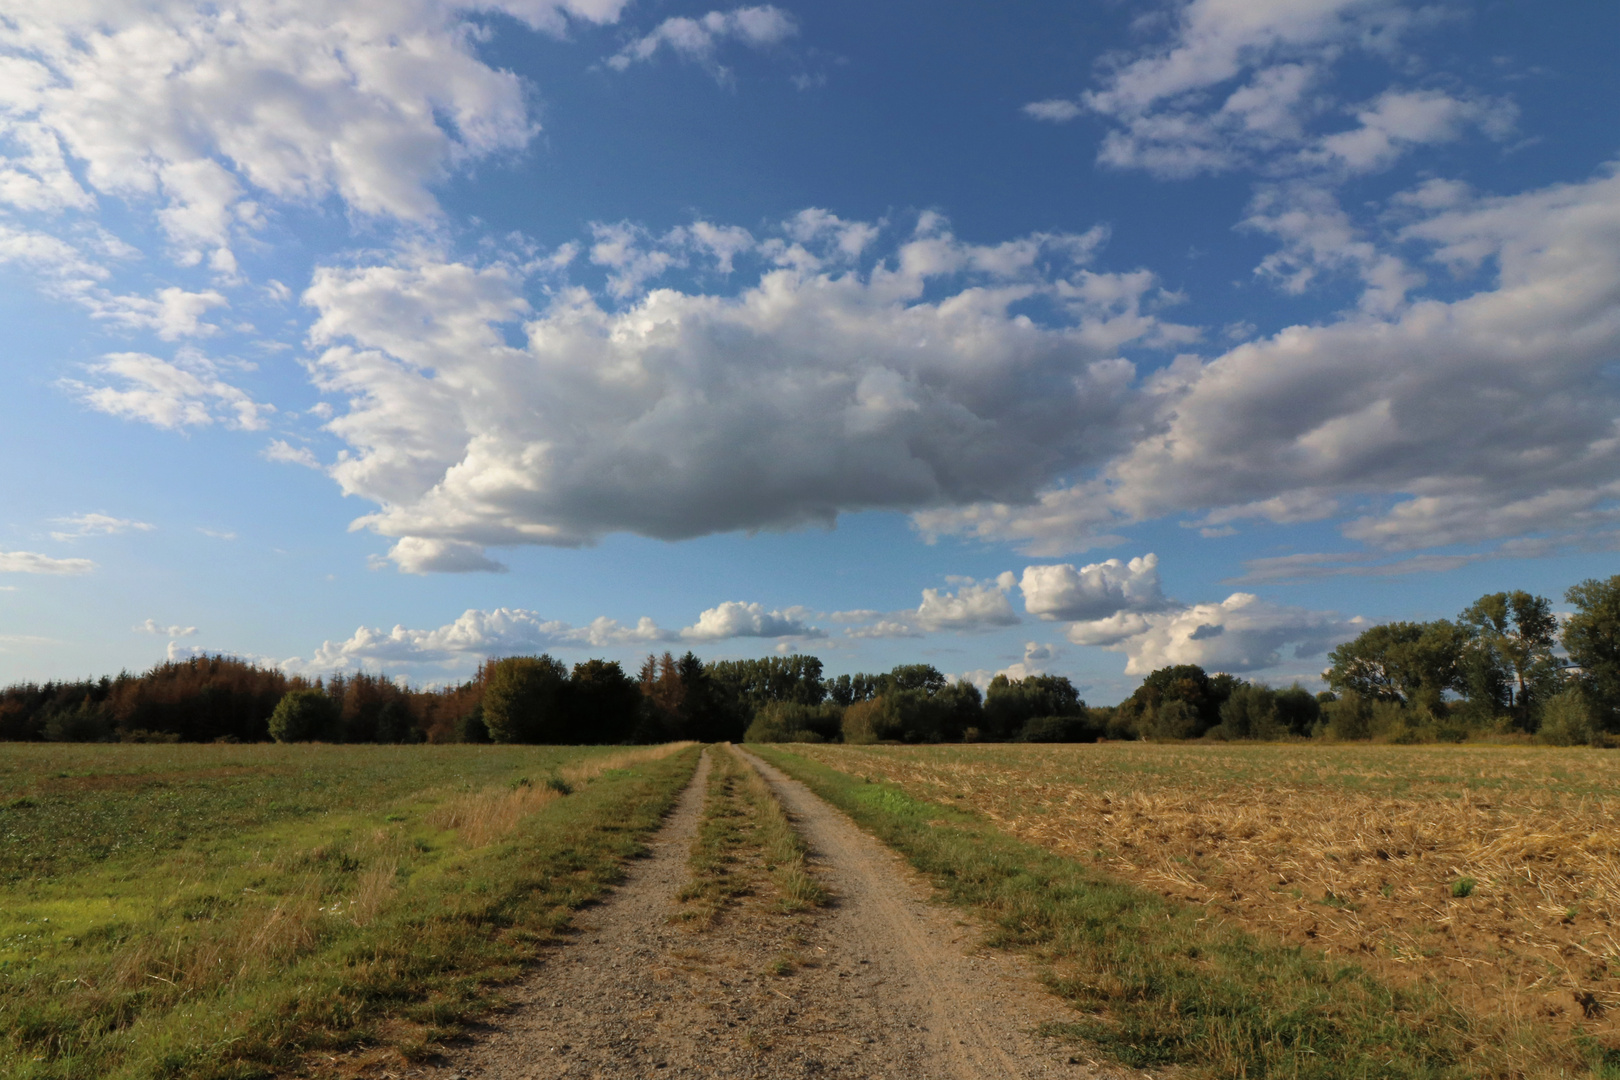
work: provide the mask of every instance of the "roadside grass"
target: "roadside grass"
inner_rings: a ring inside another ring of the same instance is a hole
[[[1286,1077],[1304,1080],[1355,1078],[1446,1080],[1572,1075],[1591,1067],[1599,1076],[1620,1076],[1620,1064],[1595,1044],[1550,1046],[1524,1027],[1454,1009],[1428,986],[1396,987],[1316,951],[1267,942],[1191,905],[1180,904],[1002,832],[979,813],[918,798],[895,784],[856,776],[780,748],[750,748],[808,785],[928,873],[949,901],[980,913],[989,925],[991,944],[1026,949],[1046,966],[1049,985],[1082,1015],[1052,1032],[1087,1041],[1125,1064],[1140,1067],[1180,1066],[1187,1075],[1218,1077]]]
[[[1543,1068],[1565,1060],[1570,1044],[1620,1046],[1620,754],[1548,747],[1109,743],[1060,746],[806,746],[798,753],[838,769],[895,782],[911,795],[973,810],[1007,833],[1261,934],[1347,959],[1394,985],[1426,984],[1457,1008],[1518,1030],[1513,1040]]]
[[[712,747],[705,751],[710,763],[702,815],[687,864],[691,878],[676,896],[683,906],[674,918],[705,928],[714,925],[722,911],[754,891],[749,856],[756,847],[755,826],[737,789],[743,779],[740,766],[734,757]]]
[[[781,806],[757,772],[740,758],[734,748],[727,745],[708,749],[711,765],[702,820],[687,864],[692,876],[678,897],[687,906],[675,917],[705,927],[714,925],[721,913],[744,897],[754,895],[763,879],[771,881],[774,909],[789,914],[807,911],[827,903],[828,894],[807,868],[805,858],[808,850]]]
[[[614,883],[691,774],[697,751],[685,746],[650,748],[262,746],[18,746],[10,746],[0,776],[0,1075],[17,1080],[148,1077],[235,1078],[272,1076],[334,1054],[420,1057],[498,1000],[497,988],[568,928],[571,914]]]

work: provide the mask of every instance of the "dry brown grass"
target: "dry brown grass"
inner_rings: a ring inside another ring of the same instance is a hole
[[[431,827],[457,832],[463,845],[475,848],[495,842],[511,833],[522,820],[562,796],[564,790],[540,780],[526,779],[514,785],[488,787],[454,797],[433,811],[426,820]],[[694,745],[689,741],[628,749],[595,757],[559,770],[556,778],[569,788],[580,786],[608,771],[663,759]]]
[[[1620,1024],[1620,759],[1597,752],[1532,748],[1306,747],[1190,747],[1110,744],[1086,747],[802,747],[795,750],[847,772],[891,780],[920,796],[975,809],[1013,834],[1249,927],[1354,960],[1392,978],[1432,980],[1458,1005],[1516,1022],[1578,1026],[1611,1042]]]

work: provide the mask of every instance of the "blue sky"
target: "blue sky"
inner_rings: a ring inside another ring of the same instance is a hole
[[[1557,597],[1569,583],[1614,572],[1620,471],[1620,197],[1615,5],[1406,4],[1387,0],[1193,0],[1189,3],[705,5],[589,0],[350,5],[234,0],[212,3],[13,4],[0,28],[0,455],[0,681],[83,676],[212,650],[310,673],[366,667],[433,683],[463,677],[485,656],[546,650],[568,660],[691,648],[708,658],[813,651],[836,673],[920,660],[982,681],[997,671],[1065,673],[1095,702],[1117,701],[1152,667],[1184,661],[1282,683],[1321,672],[1325,650],[1377,620],[1450,616],[1484,592],[1521,587]]]

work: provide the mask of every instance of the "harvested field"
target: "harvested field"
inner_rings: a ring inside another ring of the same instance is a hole
[[[1114,744],[1087,746],[795,747],[795,751],[848,773],[893,781],[918,796],[974,810],[1018,836],[1254,930],[1350,959],[1387,979],[1429,981],[1459,1007],[1531,1028],[1549,1025],[1566,1038],[1585,1034],[1614,1046],[1620,1025],[1620,755],[1548,748]]]

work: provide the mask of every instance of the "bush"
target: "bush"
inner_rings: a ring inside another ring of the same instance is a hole
[[[840,739],[844,710],[832,701],[813,706],[787,701],[775,701],[768,703],[759,709],[743,737],[744,742],[789,742],[820,743]]]
[[[897,738],[902,730],[898,710],[888,696],[881,696],[870,700],[853,703],[844,709],[841,726],[844,743],[867,744]]]
[[[1105,728],[1094,721],[1090,714],[1073,716],[1049,716],[1032,718],[1026,721],[1017,741],[1032,743],[1092,743],[1104,734]]]
[[[1590,709],[1578,688],[1570,687],[1545,701],[1543,708],[1541,726],[1538,733],[1540,741],[1557,746],[1587,745],[1596,742],[1599,734]]]
[[[269,733],[276,742],[284,743],[309,741],[319,739],[330,739],[335,732],[339,718],[338,708],[322,690],[298,689],[287,692],[277,704],[269,719]]]
[[[83,700],[74,708],[63,708],[49,715],[43,726],[43,736],[48,741],[75,742],[97,742],[109,740],[112,733],[111,725],[103,709],[87,700]]]

